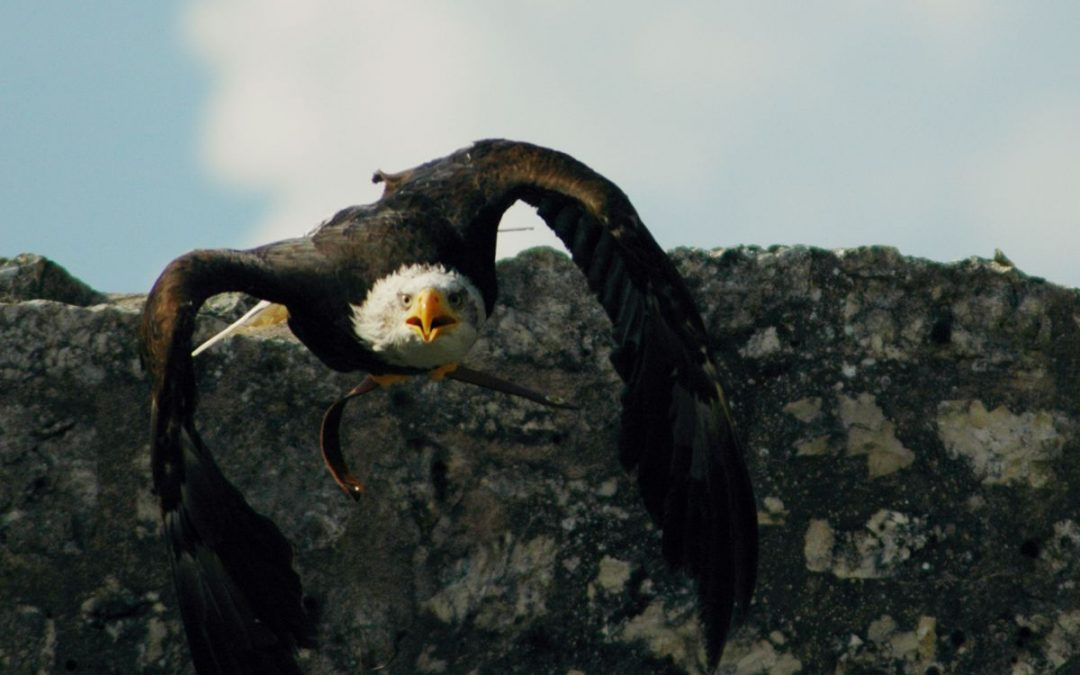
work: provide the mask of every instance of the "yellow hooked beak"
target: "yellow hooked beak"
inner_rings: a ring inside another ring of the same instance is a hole
[[[458,323],[458,319],[444,295],[438,290],[434,288],[427,288],[419,293],[414,300],[406,322],[424,341],[429,343]]]

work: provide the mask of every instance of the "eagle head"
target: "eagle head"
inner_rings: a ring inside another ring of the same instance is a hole
[[[483,298],[473,283],[461,273],[438,264],[414,264],[404,266],[374,283],[362,303],[352,306],[352,323],[354,332],[361,342],[389,364],[414,368],[431,369],[461,360],[475,341],[486,316]]]

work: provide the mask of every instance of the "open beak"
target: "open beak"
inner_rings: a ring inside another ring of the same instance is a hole
[[[427,288],[418,294],[414,301],[406,322],[425,342],[431,342],[440,335],[458,322],[445,297],[440,291],[434,288]]]

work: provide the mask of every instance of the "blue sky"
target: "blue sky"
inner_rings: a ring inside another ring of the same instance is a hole
[[[7,0],[0,11],[0,257],[30,251],[50,256],[98,289],[144,292],[168,260],[194,247],[244,247],[303,233],[343,205],[373,201],[380,191],[368,182],[373,169],[397,170],[447,153],[478,138],[497,136],[533,141],[569,152],[618,182],[663,245],[809,244],[830,247],[888,243],[906,254],[946,261],[1003,250],[1023,271],[1080,287],[1080,119],[1080,3],[998,3],[969,0],[827,1],[812,3],[461,2],[457,3],[253,0],[83,3]],[[552,240],[526,208],[514,208],[510,225],[538,225],[542,230],[502,235],[501,253]]]
[[[209,91],[207,69],[183,48],[177,28],[177,2],[134,3],[117,1],[82,3],[13,0],[0,4],[0,204],[0,257],[30,251],[51,257],[94,286],[109,291],[146,290],[161,267],[177,254],[194,247],[237,245],[265,210],[265,200],[256,194],[231,191],[208,174],[195,151],[201,110]]]

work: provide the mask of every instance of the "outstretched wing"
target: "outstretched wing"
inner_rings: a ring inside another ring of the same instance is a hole
[[[270,520],[254,511],[222,474],[194,428],[193,417],[196,396],[190,342],[196,313],[207,296],[230,290],[258,290],[257,261],[251,254],[232,251],[197,251],[172,261],[149,294],[140,330],[144,360],[152,376],[151,464],[180,608],[196,670],[200,673],[300,673],[293,655],[297,646],[311,645],[315,627],[303,609],[299,577],[292,568],[292,551],[286,539]]]
[[[566,154],[523,143],[490,140],[400,174],[376,176],[386,182],[385,202],[411,202],[421,193],[429,203],[438,203],[450,221],[466,223],[463,237],[471,245],[493,249],[498,218],[518,198],[529,203],[564,242],[613,323],[616,347],[611,360],[625,384],[619,444],[621,461],[628,470],[636,469],[644,504],[663,532],[663,553],[669,562],[687,569],[696,579],[711,665],[718,660],[733,617],[741,617],[749,606],[755,582],[757,559],[756,507],[743,455],[719,379],[702,319],[682,278],[640,220],[631,203],[617,186]]]
[[[566,244],[613,323],[617,347],[610,359],[625,385],[619,442],[620,460],[628,470],[635,469],[645,506],[663,533],[663,553],[669,562],[686,568],[697,579],[701,615],[705,625],[710,666],[718,660],[735,610],[744,615],[754,588],[757,560],[756,506],[742,452],[712,358],[702,322],[681,278],[632,211],[621,213],[620,223],[603,222],[575,201],[560,195],[542,194],[532,199],[540,215]]]

